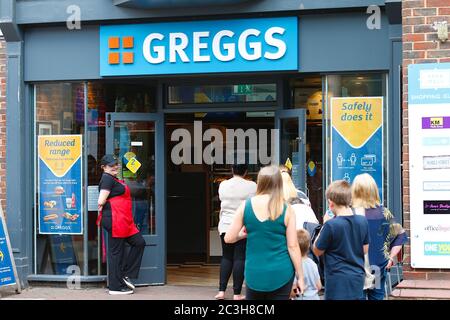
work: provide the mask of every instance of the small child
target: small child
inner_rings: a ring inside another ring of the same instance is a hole
[[[302,256],[302,265],[304,277],[305,286],[305,290],[302,296],[297,293],[294,288],[294,296],[296,296],[295,300],[320,300],[318,292],[322,287],[317,265],[312,259],[308,257],[309,248],[311,239],[308,231],[304,229],[298,229],[297,232],[297,237],[299,245],[301,250]],[[295,286],[297,282],[295,280],[294,285]]]

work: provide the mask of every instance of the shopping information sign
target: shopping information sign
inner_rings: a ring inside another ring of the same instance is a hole
[[[39,190],[38,194],[39,208],[39,234],[83,234],[83,217],[82,210],[83,206],[82,191],[82,135],[42,135],[38,137],[38,147],[39,159],[38,172]]]
[[[380,199],[383,200],[383,97],[374,97],[336,98],[331,98],[331,124],[332,128],[331,143],[331,156],[332,160],[331,171],[332,181],[342,179],[351,183],[356,175],[363,173],[368,173],[375,179],[380,193]]]
[[[417,64],[408,66],[409,138],[410,211],[411,245],[411,266],[415,268],[450,268],[450,126],[450,63],[441,63],[439,64]]]

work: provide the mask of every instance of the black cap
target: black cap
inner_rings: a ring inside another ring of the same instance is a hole
[[[111,154],[105,154],[100,161],[100,165],[106,165],[110,166],[114,165],[118,163],[118,161],[117,157]]]

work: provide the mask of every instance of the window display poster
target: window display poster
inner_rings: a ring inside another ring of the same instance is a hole
[[[38,136],[38,174],[39,228],[39,234],[83,234],[83,217],[82,210],[83,206],[82,191],[82,135],[46,135],[44,136]]]
[[[442,63],[438,64],[422,64],[408,65],[408,102],[409,145],[410,221],[411,257],[411,267],[416,268],[450,268],[450,224],[449,220],[450,208],[450,71],[450,63]]]
[[[344,179],[351,184],[356,175],[364,173],[370,174],[375,180],[379,190],[381,202],[383,202],[383,97],[332,97],[331,102],[331,177],[332,181]]]

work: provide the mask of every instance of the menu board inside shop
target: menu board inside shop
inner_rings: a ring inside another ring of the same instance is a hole
[[[38,137],[38,151],[39,157],[38,172],[39,190],[38,194],[39,208],[39,234],[83,234],[83,229],[82,168],[82,135],[42,135]]]

